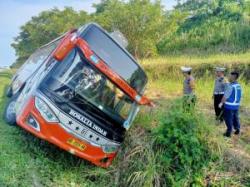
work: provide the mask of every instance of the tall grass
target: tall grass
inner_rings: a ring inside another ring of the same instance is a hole
[[[158,66],[166,64],[171,65],[181,66],[182,65],[199,65],[203,64],[222,65],[229,65],[237,63],[244,64],[249,64],[250,62],[250,52],[246,52],[248,53],[227,54],[207,55],[199,55],[198,53],[195,55],[187,55],[165,56],[147,59],[143,59],[139,62],[143,65],[151,65],[158,64]]]

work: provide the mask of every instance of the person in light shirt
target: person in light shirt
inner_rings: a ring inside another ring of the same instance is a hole
[[[224,73],[226,69],[227,68],[220,67],[216,67],[215,72],[216,70],[216,78],[215,80],[213,93],[214,107],[216,119],[218,121],[221,123],[224,121],[224,108],[219,108],[219,105],[224,95],[226,87],[228,83],[227,79],[225,78]]]
[[[184,104],[184,108],[185,110],[189,110],[194,107],[196,102],[195,87],[195,80],[193,76],[192,75],[192,68],[190,67],[181,67],[181,70],[185,78],[183,84],[183,90]]]

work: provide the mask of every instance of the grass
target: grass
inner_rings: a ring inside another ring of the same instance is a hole
[[[150,59],[142,60],[142,66],[147,70],[149,77],[149,81],[148,88],[146,93],[152,97],[160,107],[167,108],[168,102],[164,103],[164,98],[168,100],[180,97],[182,94],[182,86],[183,76],[182,76],[179,68],[183,65],[189,65],[194,67],[194,75],[196,78],[196,92],[198,99],[198,109],[206,115],[208,119],[207,125],[211,126],[217,135],[218,141],[220,141],[227,151],[223,151],[221,160],[217,164],[216,166],[212,166],[211,170],[212,170],[220,176],[212,174],[208,174],[208,176],[214,176],[215,184],[218,186],[250,186],[250,172],[249,165],[250,161],[249,157],[250,153],[249,145],[250,137],[250,122],[249,124],[250,116],[249,114],[250,110],[250,90],[249,79],[247,77],[250,73],[246,73],[250,62],[249,58],[250,54],[230,55],[223,55],[200,57],[189,57],[185,56],[175,57],[162,57],[154,59]],[[241,116],[242,134],[240,138],[234,138],[230,142],[220,138],[225,129],[225,126],[214,126],[215,123],[213,117],[213,105],[212,96],[214,80],[214,72],[213,68],[219,65],[225,65],[229,70],[242,66],[241,71],[242,75],[239,81],[241,83],[243,90],[243,97],[241,111]],[[247,165],[247,169],[246,169],[245,165]]]
[[[190,55],[192,56],[185,55],[179,56],[168,56],[158,57],[150,59],[145,59],[141,60],[141,64],[145,65],[152,64],[156,64],[160,65],[165,64],[181,66],[184,65],[192,65],[211,64],[215,64],[213,65],[220,64],[231,64],[238,63],[249,64],[250,62],[250,53],[242,53],[240,54],[226,54],[208,55],[196,56]]]
[[[61,186],[65,187],[96,186],[164,186],[164,175],[168,173],[166,169],[167,166],[160,163],[159,158],[162,154],[160,150],[154,150],[152,143],[154,139],[152,133],[158,127],[162,117],[170,110],[172,101],[178,98],[182,95],[182,76],[179,71],[179,66],[184,65],[196,65],[197,85],[196,91],[198,96],[199,102],[197,107],[200,114],[206,117],[200,119],[199,124],[203,124],[202,129],[206,129],[200,133],[199,138],[204,141],[203,143],[208,145],[207,149],[219,157],[208,162],[199,173],[194,173],[190,171],[189,177],[183,177],[183,181],[179,180],[174,181],[175,186],[189,186],[194,177],[196,186],[203,186],[210,183],[215,186],[250,186],[250,170],[249,161],[245,156],[250,156],[250,134],[246,131],[250,129],[249,117],[250,95],[250,88],[243,77],[241,82],[244,90],[244,95],[241,119],[242,119],[243,133],[239,139],[225,140],[221,135],[226,127],[222,126],[216,126],[213,117],[212,101],[211,97],[213,84],[213,77],[207,73],[203,75],[199,75],[199,66],[205,64],[215,66],[218,62],[223,63],[237,62],[243,64],[249,63],[250,54],[242,54],[240,55],[223,55],[207,57],[165,57],[154,59],[143,60],[142,64],[146,70],[149,77],[149,82],[146,94],[152,98],[158,105],[156,109],[151,109],[146,107],[142,107],[141,111],[137,117],[134,125],[128,133],[125,141],[117,157],[111,167],[107,169],[98,168],[83,160],[79,159],[64,151],[48,143],[38,139],[18,127],[9,127],[0,117],[0,186],[24,186]],[[0,73],[0,112],[2,116],[4,106],[6,102],[4,95],[4,91],[10,80],[10,73]],[[168,148],[162,151],[168,151]]]
[[[153,83],[150,81],[147,92],[148,96],[149,94],[150,96],[153,91],[153,97],[161,96],[164,96],[169,98],[180,97],[182,94],[182,80],[158,80]],[[200,102],[207,105],[211,105],[212,103],[212,97],[214,81],[211,77],[207,79],[202,79],[196,80],[196,93]],[[250,112],[250,93],[250,85],[245,83],[242,81],[240,81],[243,90],[242,107],[245,109],[249,109]]]

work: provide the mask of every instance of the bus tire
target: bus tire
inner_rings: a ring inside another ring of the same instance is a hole
[[[12,126],[15,126],[16,124],[16,119],[15,106],[17,99],[19,95],[19,93],[16,94],[10,98],[6,105],[5,104],[4,114],[3,119],[4,117],[5,122],[8,122],[6,123]]]
[[[13,96],[11,95],[13,95],[11,86],[9,86],[6,91],[6,96],[10,98]]]

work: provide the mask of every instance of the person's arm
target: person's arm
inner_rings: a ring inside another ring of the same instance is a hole
[[[215,88],[216,84],[216,79],[214,82],[214,87],[212,95],[212,99],[214,99]]]
[[[226,101],[230,96],[232,94],[233,88],[228,84],[226,87],[225,93],[219,105],[219,108],[221,108]]]
[[[224,95],[219,106],[221,108],[226,101],[228,99],[224,96],[226,95]]]
[[[195,82],[193,78],[191,81],[190,79],[190,87],[192,90],[193,93],[195,90]]]
[[[225,77],[223,81],[223,88],[225,93],[227,91],[225,90],[229,87],[227,86],[231,86],[230,85],[227,79]]]

